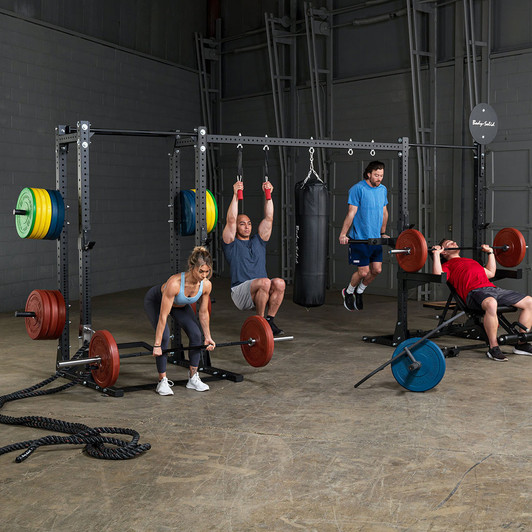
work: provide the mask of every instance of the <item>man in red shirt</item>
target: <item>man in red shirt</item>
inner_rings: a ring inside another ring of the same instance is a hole
[[[496,287],[489,279],[493,278],[496,272],[496,264],[492,248],[484,243],[481,247],[482,251],[488,254],[488,260],[484,267],[476,261],[472,259],[460,257],[460,249],[448,249],[458,247],[457,243],[449,239],[444,239],[439,245],[433,247],[433,262],[432,273],[438,275],[443,272],[447,272],[447,280],[453,287],[469,308],[485,311],[483,323],[489,342],[489,348],[486,354],[489,358],[498,361],[504,361],[508,360],[499,347],[497,334],[499,326],[497,311],[498,305],[511,306],[521,309],[519,321],[529,332],[532,325],[532,297],[521,294],[517,292]],[[518,343],[512,350],[517,354],[532,355],[532,345],[528,343]]]

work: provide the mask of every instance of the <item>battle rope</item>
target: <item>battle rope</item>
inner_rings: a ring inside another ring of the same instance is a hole
[[[121,460],[133,458],[151,449],[151,444],[137,444],[140,436],[136,431],[127,428],[103,427],[91,428],[83,424],[66,422],[61,420],[37,416],[29,416],[14,418],[0,414],[0,423],[38,428],[69,434],[69,436],[61,436],[51,435],[36,439],[16,443],[0,448],[0,455],[19,450],[26,449],[14,460],[18,463],[22,462],[41,446],[68,444],[86,444],[84,450],[88,455],[98,459]],[[45,390],[40,389],[58,378],[60,374],[56,374],[38,384],[20,391],[11,393],[0,397],[0,410],[6,402],[55,393],[66,389],[76,384],[75,382],[70,382],[64,385]],[[112,437],[102,436],[102,434],[125,434],[133,437],[129,442]],[[115,447],[106,446],[111,445]]]

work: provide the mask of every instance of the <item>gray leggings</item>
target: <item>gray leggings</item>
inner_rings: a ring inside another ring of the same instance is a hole
[[[202,345],[202,332],[193,310],[189,304],[182,307],[172,307],[170,314],[175,323],[184,330],[189,339],[189,345]],[[161,285],[157,285],[148,290],[144,299],[144,309],[154,329],[157,328],[159,317],[162,298]],[[189,351],[189,359],[191,367],[198,367],[201,355],[201,349],[194,349]],[[165,373],[167,365],[167,357],[163,355],[155,357],[158,373]],[[161,345],[162,350],[168,349],[169,345],[170,333],[168,324],[166,324],[163,334]]]

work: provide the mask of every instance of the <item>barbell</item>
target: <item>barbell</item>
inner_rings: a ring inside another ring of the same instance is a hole
[[[400,234],[395,243],[395,249],[391,249],[389,253],[394,254],[400,267],[407,272],[415,272],[422,268],[427,260],[429,248],[425,239],[422,233],[414,229],[407,229]],[[501,266],[508,267],[515,267],[521,263],[524,258],[527,247],[525,240],[521,232],[514,228],[503,228],[496,235],[493,242],[494,255],[496,260]],[[466,247],[460,247],[446,248],[447,249],[480,249],[482,248]]]
[[[89,357],[60,362],[57,363],[57,369],[63,369],[75,366],[84,365],[92,366],[91,371],[94,381],[102,388],[112,387],[117,381],[120,369],[120,360],[135,357],[152,355],[153,347],[146,343],[139,343],[146,351],[133,353],[119,354],[119,348],[112,334],[106,330],[97,330],[92,337],[89,346]],[[217,344],[216,347],[240,346],[245,359],[252,367],[262,367],[268,364],[273,355],[275,342],[294,340],[294,336],[274,337],[271,328],[266,319],[260,316],[250,316],[245,320],[240,333],[240,341],[235,341]],[[200,349],[205,349],[208,345],[198,345],[164,350],[161,356],[181,350]]]
[[[367,375],[353,386],[357,388],[368,379],[390,364],[392,374],[399,385],[410,391],[417,392],[425,392],[435,387],[442,380],[446,370],[445,357],[440,347],[429,338],[458,318],[465,315],[465,311],[461,311],[421,337],[412,337],[405,340],[398,345],[390,359]]]

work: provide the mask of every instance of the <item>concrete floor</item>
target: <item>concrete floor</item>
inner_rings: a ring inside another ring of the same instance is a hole
[[[204,394],[185,389],[186,369],[172,366],[168,374],[176,383],[174,396],[160,398],[153,390],[131,391],[116,399],[79,385],[57,394],[7,403],[0,414],[12,416],[39,415],[90,425],[135,428],[152,447],[146,454],[127,461],[96,460],[82,453],[82,446],[65,445],[41,448],[20,465],[14,462],[17,452],[1,456],[0,517],[5,531],[205,531],[210,530],[233,531],[479,531],[532,529],[530,400],[532,357],[512,355],[505,364],[488,360],[482,350],[464,351],[456,358],[447,359],[447,372],[437,387],[425,393],[408,392],[398,385],[388,367],[355,390],[352,385],[389,358],[394,350],[389,347],[361,342],[361,336],[392,333],[396,322],[396,300],[372,295],[368,289],[364,311],[350,313],[343,308],[339,292],[328,292],[326,305],[308,310],[294,304],[289,293],[277,321],[296,341],[278,343],[271,364],[259,369],[246,365],[238,346],[216,350],[211,364],[245,375],[242,383],[207,379],[212,389]],[[54,373],[56,341],[30,341],[22,321],[4,313],[0,317],[0,394],[5,395],[41,381]],[[145,340],[152,344],[153,334],[142,310],[143,289],[93,299],[93,328],[110,330],[118,342]],[[212,333],[217,342],[236,340],[246,315],[235,310],[229,299],[227,281],[215,279]],[[151,356],[123,361],[117,386],[125,388],[155,382],[156,372]],[[0,446],[48,435],[48,431],[1,424]],[[428,330],[435,326],[434,311],[411,301],[408,327]],[[75,352],[78,314],[72,309],[72,345]],[[440,338],[440,345],[456,344],[456,339]]]

